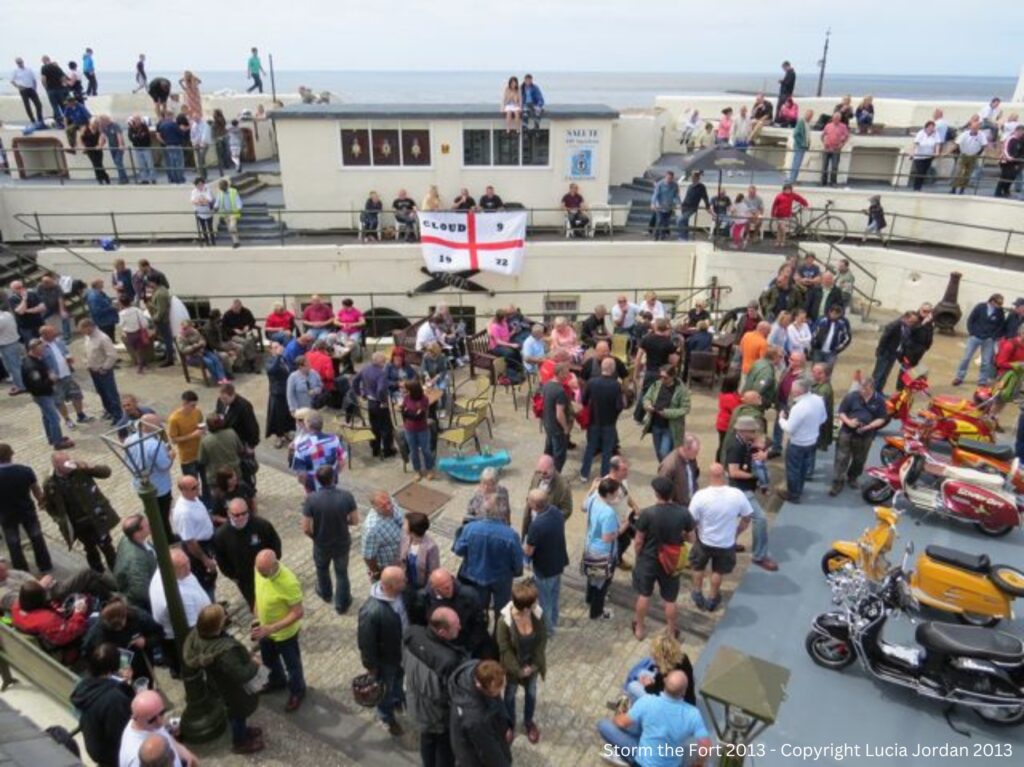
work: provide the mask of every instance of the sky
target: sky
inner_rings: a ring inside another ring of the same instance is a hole
[[[276,68],[287,70],[431,70],[683,72],[776,72],[782,59],[791,59],[799,72],[815,70],[827,28],[832,27],[829,72],[855,74],[1017,76],[1024,61],[1020,39],[1024,24],[1024,4],[1003,2],[984,24],[984,32],[963,33],[963,0],[931,0],[925,5],[907,0],[858,0],[853,4],[803,0],[559,0],[402,0],[392,3],[331,0],[234,0],[176,4],[147,0],[1,0],[0,71],[18,54],[35,66],[44,53],[63,61],[79,57],[86,44],[95,50],[98,68],[131,70],[140,51],[146,53],[150,71],[243,69],[251,45],[273,54]]]

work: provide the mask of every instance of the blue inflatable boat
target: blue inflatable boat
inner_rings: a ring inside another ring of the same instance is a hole
[[[438,460],[437,468],[446,473],[455,480],[473,483],[478,482],[482,471],[487,468],[494,468],[499,469],[512,463],[509,451],[502,450],[493,453],[474,455],[447,457]]]

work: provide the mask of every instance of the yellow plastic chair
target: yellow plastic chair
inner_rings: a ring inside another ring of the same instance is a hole
[[[366,425],[348,425],[340,418],[335,418],[333,432],[338,435],[345,447],[348,457],[349,470],[354,470],[353,447],[358,444],[365,444],[374,442],[374,435],[372,429]]]
[[[480,424],[486,422],[486,416],[480,412],[474,413],[465,413],[454,417],[452,425],[438,433],[438,444],[444,442],[452,447],[456,454],[461,454],[461,448],[472,439],[478,452],[481,450],[479,439],[477,432]]]

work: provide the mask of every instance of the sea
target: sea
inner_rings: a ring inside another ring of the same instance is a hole
[[[348,103],[499,103],[508,74],[482,71],[439,72],[292,70],[277,70],[273,81],[278,93],[295,94],[301,85],[318,92],[329,91],[338,100]],[[601,103],[617,109],[651,108],[657,95],[678,94],[752,94],[761,90],[772,96],[777,92],[778,73],[650,73],[556,72],[532,71],[535,81],[540,85],[548,103]],[[928,100],[962,100],[986,103],[995,95],[1007,101],[1013,94],[1017,78],[1000,76],[982,77],[827,74],[822,92],[829,96],[853,95]],[[243,91],[249,84],[240,71],[197,71],[204,92]],[[127,92],[134,87],[134,73],[129,71],[104,71],[101,64],[98,73],[100,92]],[[816,93],[817,73],[798,73],[796,99]],[[165,76],[176,85],[182,73],[149,71],[149,77]],[[264,79],[265,93],[271,93],[270,77]],[[3,92],[11,92],[11,86],[4,82]]]

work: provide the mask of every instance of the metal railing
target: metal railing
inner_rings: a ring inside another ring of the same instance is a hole
[[[865,321],[869,319],[871,311],[875,306],[880,306],[881,302],[875,298],[878,280],[877,276],[843,249],[834,243],[828,243],[828,253],[823,262],[816,254],[815,259],[822,262],[830,271],[836,271],[833,265],[833,255],[838,254],[838,260],[846,260],[852,268],[870,280],[870,292],[858,287],[855,280],[853,287],[853,293],[863,299],[863,309],[862,316]],[[809,253],[801,249],[801,253]]]

